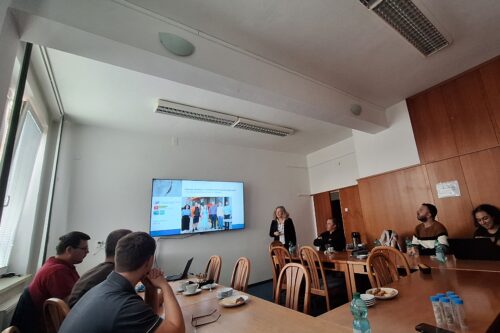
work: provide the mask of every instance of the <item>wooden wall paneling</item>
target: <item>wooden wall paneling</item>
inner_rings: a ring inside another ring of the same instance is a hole
[[[351,234],[354,230],[360,233],[363,241],[365,241],[367,238],[360,199],[358,185],[345,188],[339,189],[341,207],[345,238],[346,238],[347,242],[351,242],[352,239]]]
[[[471,237],[475,228],[470,218],[470,214],[472,210],[472,204],[470,198],[468,189],[462,169],[459,158],[457,157],[425,165],[435,204],[438,209],[438,220],[446,226],[450,237],[458,238],[459,237]],[[460,188],[461,196],[459,197],[438,198],[436,184],[457,179]]]
[[[472,203],[474,207],[478,206],[479,204],[488,203],[500,207],[500,147],[494,148],[474,153],[461,156],[460,160]]]
[[[416,211],[422,202],[433,202],[432,195],[423,165],[410,168],[390,173],[362,179],[358,180],[359,192],[367,236],[370,243],[376,238],[378,238],[384,229],[391,229],[397,232],[400,236],[401,240],[412,235],[417,222],[416,217]]]
[[[458,152],[453,133],[450,120],[445,106],[442,89],[439,86],[426,92],[407,99],[407,103],[410,117],[420,159],[422,163],[426,163],[451,157],[458,156]]]
[[[444,96],[445,103],[449,114],[458,150],[460,154],[465,154],[497,146],[498,143],[493,125],[489,113],[488,106],[479,70],[475,70],[457,78],[441,86]]]
[[[498,142],[500,143],[500,56],[494,61],[488,63],[480,68],[481,77],[487,98],[488,103],[491,116],[496,129],[497,137]]]
[[[323,193],[314,194],[313,197],[317,230],[318,234],[319,234],[325,231],[325,224],[327,219],[332,218],[333,214],[332,213],[331,201],[330,196],[330,192],[321,192]]]

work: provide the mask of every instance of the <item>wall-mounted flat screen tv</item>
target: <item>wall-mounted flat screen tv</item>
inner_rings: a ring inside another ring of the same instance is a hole
[[[150,220],[150,236],[157,237],[197,233],[202,233],[244,229],[244,206],[243,183],[239,182],[163,179],[153,179]]]

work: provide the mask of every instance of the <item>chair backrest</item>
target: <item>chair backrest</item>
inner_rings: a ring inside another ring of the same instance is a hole
[[[211,256],[207,264],[205,272],[208,280],[212,280],[216,283],[218,283],[221,269],[221,257],[217,255],[212,255],[214,256]]]
[[[19,329],[18,328],[14,326],[9,326],[11,327],[8,327],[1,332],[3,333],[21,333]]]
[[[309,313],[310,294],[310,276],[308,270],[303,265],[295,263],[287,263],[281,271],[278,278],[278,286],[280,286],[284,278],[286,278],[285,303],[284,305],[289,308],[294,310],[299,311],[299,303],[301,299],[300,294],[302,284],[304,289],[303,302],[303,312],[307,314]],[[280,302],[280,288],[276,288],[275,295],[275,301],[278,305]]]
[[[245,257],[240,257],[237,261],[234,267],[231,279],[231,288],[241,291],[246,292],[247,290],[250,271],[250,263],[249,259]]]
[[[63,300],[56,298],[49,298],[44,302],[43,309],[43,316],[45,325],[45,329],[46,333],[57,333],[63,321],[69,312],[70,311],[69,307]]]
[[[284,247],[284,244],[282,242],[278,241],[274,241],[270,243],[269,247],[269,251],[270,251],[272,247],[279,246]]]
[[[398,268],[398,264],[402,265],[407,275],[410,274],[409,264],[403,254],[395,248],[384,246],[380,246],[373,248],[367,260],[368,274],[372,287],[381,287],[400,279]]]
[[[327,290],[326,278],[323,265],[317,252],[315,249],[309,246],[302,246],[299,251],[299,255],[302,265],[308,269],[310,275],[311,281],[311,289],[320,290]]]

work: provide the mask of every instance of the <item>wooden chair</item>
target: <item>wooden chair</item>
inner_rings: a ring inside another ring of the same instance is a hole
[[[240,257],[237,261],[234,267],[231,279],[231,288],[241,291],[246,292],[247,290],[250,271],[250,263],[249,259],[245,257]]]
[[[45,326],[45,333],[57,333],[63,321],[69,312],[70,311],[69,307],[63,300],[56,298],[49,298],[44,302],[43,309],[43,318]]]
[[[284,244],[282,242],[278,241],[274,241],[270,243],[269,247],[269,251],[270,251],[272,247],[279,246],[284,247]]]
[[[308,270],[303,265],[295,263],[287,263],[281,271],[278,278],[278,286],[286,279],[285,306],[294,310],[299,311],[299,306],[301,285],[304,283],[303,311],[305,314],[309,314],[310,293],[311,289],[310,282],[310,276]],[[275,303],[280,304],[280,290],[277,288],[275,295]]]
[[[309,246],[302,246],[299,251],[299,255],[302,265],[306,267],[310,275],[311,281],[311,294],[320,296],[325,297],[326,303],[327,311],[330,311],[330,307],[329,292],[325,273],[323,265],[317,252],[315,249]]]
[[[271,247],[269,252],[271,258],[273,278],[273,297],[275,295],[278,277],[280,273],[283,268],[287,263],[291,262],[291,258],[290,254],[287,249],[283,246],[277,246]],[[284,280],[283,284],[280,289],[284,289]]]
[[[216,283],[220,282],[219,281],[220,274],[221,270],[221,257],[217,255],[212,255],[214,256],[211,256],[207,264],[205,271],[208,280],[212,280]]]
[[[410,275],[410,268],[406,259],[402,253],[395,248],[384,246],[379,246],[372,249],[367,261],[368,274],[371,285],[374,288],[379,288],[400,279],[400,276],[398,270],[398,262],[404,268],[406,275]]]
[[[6,328],[1,332],[4,333],[21,333],[19,329],[18,328],[14,326],[11,326]]]

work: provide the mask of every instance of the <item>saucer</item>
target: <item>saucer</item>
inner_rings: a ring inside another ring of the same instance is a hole
[[[249,297],[250,296],[244,295],[235,295],[233,296],[232,296],[225,298],[219,302],[220,305],[224,307],[234,307],[239,306],[244,304],[248,301]],[[243,300],[241,302],[237,302],[238,298],[239,299]]]
[[[203,290],[199,288],[197,289],[193,292],[191,293],[186,292],[188,291],[184,291],[182,294],[185,296],[190,296],[195,295],[201,292]]]

